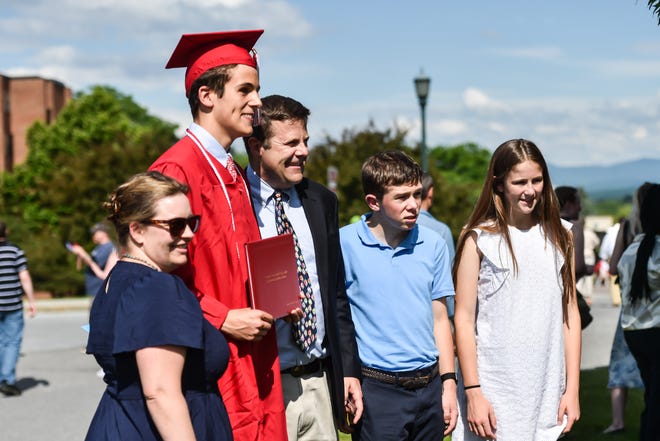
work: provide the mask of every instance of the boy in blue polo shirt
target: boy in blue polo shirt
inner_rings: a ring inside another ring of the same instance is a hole
[[[362,165],[362,179],[366,202],[371,212],[362,216],[360,221],[344,227],[339,231],[346,273],[346,288],[351,308],[362,367],[364,412],[352,435],[354,440],[440,440],[454,429],[457,417],[456,383],[453,342],[445,301],[447,297],[454,296],[447,245],[443,239],[431,230],[416,224],[420,210],[422,170],[412,158],[400,151],[387,151],[374,155]]]

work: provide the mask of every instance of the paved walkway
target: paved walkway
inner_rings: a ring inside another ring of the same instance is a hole
[[[594,318],[591,324],[583,331],[582,338],[582,360],[581,365],[582,369],[590,369],[609,365],[610,352],[615,330],[618,323],[620,308],[612,305],[608,286],[604,287],[597,287],[591,298],[592,302],[591,307],[591,312]]]
[[[19,387],[24,391],[21,397],[5,397],[0,395],[0,440],[5,441],[43,440],[54,441],[82,440],[105,386],[96,373],[98,367],[92,357],[83,353],[87,334],[81,328],[88,321],[89,298],[37,300],[38,314],[34,319],[26,319],[26,327],[21,356],[17,370]],[[582,369],[589,369],[608,365],[610,349],[617,320],[619,309],[612,306],[609,295],[605,288],[599,286],[592,298],[592,312],[595,319],[583,333]]]
[[[37,299],[36,302],[38,312],[76,311],[88,311],[91,305],[92,297],[86,297],[53,298],[47,299]],[[24,305],[27,309],[27,304],[25,301]]]
[[[37,317],[26,318],[23,344],[17,370],[17,385],[24,393],[18,397],[5,397],[0,395],[0,441],[36,441],[40,440],[57,441],[82,440],[104,389],[104,384],[96,374],[98,367],[93,357],[84,353],[87,335],[81,327],[88,322],[88,310],[80,305],[62,301],[56,303],[39,301]]]

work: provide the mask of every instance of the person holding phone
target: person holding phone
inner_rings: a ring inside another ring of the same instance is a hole
[[[114,266],[118,259],[118,254],[115,245],[111,239],[109,226],[102,222],[98,222],[89,230],[92,235],[92,241],[97,245],[91,253],[86,252],[84,248],[80,245],[67,242],[67,248],[77,256],[77,265],[79,270],[83,263],[87,265],[85,272],[85,286],[86,294],[90,296],[96,295],[104,280]]]

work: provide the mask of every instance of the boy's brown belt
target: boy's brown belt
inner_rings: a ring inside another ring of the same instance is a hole
[[[427,386],[439,373],[437,361],[433,366],[414,371],[402,372],[389,372],[363,366],[362,369],[362,374],[364,377],[374,379],[385,383],[397,385],[413,390]]]

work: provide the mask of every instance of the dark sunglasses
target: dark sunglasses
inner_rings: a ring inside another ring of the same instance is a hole
[[[175,218],[167,220],[157,220],[153,219],[144,221],[145,224],[151,224],[159,226],[164,226],[166,225],[172,237],[180,237],[184,232],[187,225],[194,234],[198,231],[200,225],[201,217],[200,215],[194,215],[187,218]]]

